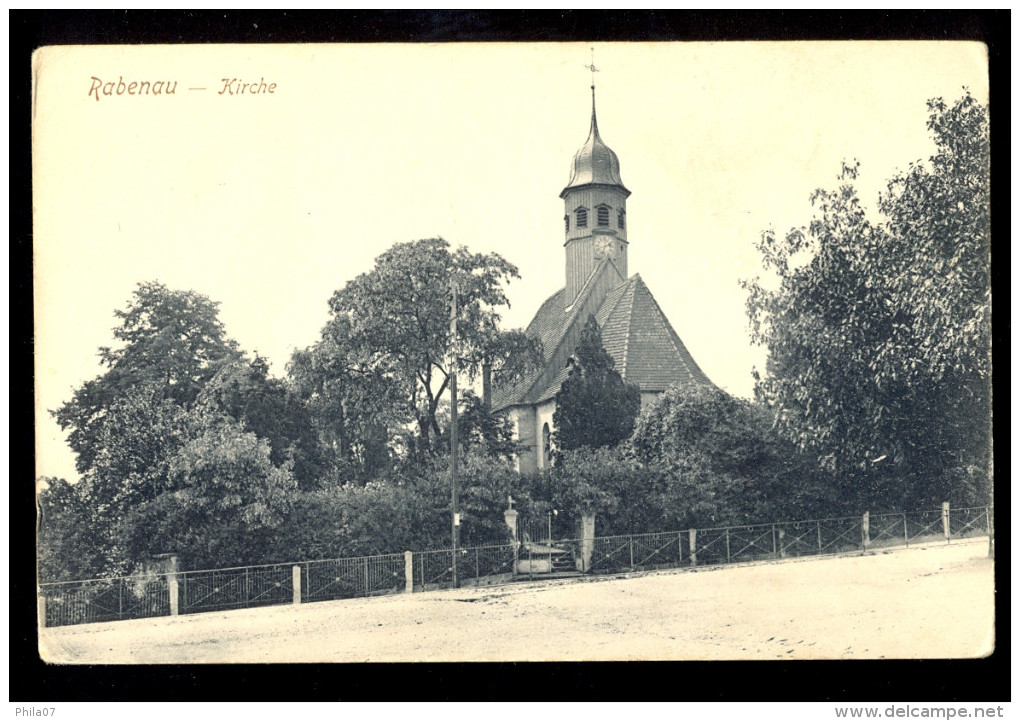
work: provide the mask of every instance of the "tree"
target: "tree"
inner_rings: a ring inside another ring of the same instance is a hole
[[[53,412],[57,421],[68,434],[68,442],[76,454],[77,471],[84,473],[91,467],[100,449],[97,445],[107,408],[131,389],[143,384],[184,407],[191,406],[201,389],[223,364],[242,357],[236,343],[227,337],[218,316],[218,304],[193,291],[174,291],[157,282],[139,283],[125,310],[116,310],[115,315],[122,322],[112,333],[121,345],[115,348],[101,347],[98,354],[106,372],[75,391],[72,399]]]
[[[563,509],[573,516],[593,514],[608,516],[614,515],[621,504],[617,486],[622,475],[626,477],[628,469],[615,450],[606,446],[598,447],[583,446],[562,453],[560,462],[551,470],[551,486],[552,492],[550,500],[554,506]]]
[[[633,429],[635,416],[640,412],[640,390],[632,384],[625,384],[619,372],[614,369],[614,359],[603,349],[600,329],[594,317],[590,315],[578,341],[569,375],[555,396],[556,408],[553,418],[555,429],[554,445],[559,452],[585,447],[597,448],[615,445],[629,436]]]
[[[371,349],[357,337],[348,316],[338,314],[327,324],[319,341],[307,349],[294,352],[288,367],[288,374],[298,393],[305,401],[324,451],[331,458],[338,479],[365,481],[379,476],[392,465],[391,436],[409,416],[406,399],[397,380],[399,369],[385,351]]]
[[[503,413],[493,413],[473,391],[467,390],[458,398],[458,438],[462,447],[467,451],[511,462],[517,457],[521,445],[515,438],[515,430],[513,420]]]
[[[272,463],[270,442],[244,430],[239,423],[225,416],[197,411],[188,416],[188,438],[169,461],[165,486],[150,499],[130,506],[118,527],[128,559],[144,559],[160,553],[172,552],[180,555],[184,568],[208,568],[264,563],[272,559],[276,530],[286,516],[297,484],[287,464],[280,468]]]
[[[753,341],[769,349],[765,375],[756,380],[756,395],[775,411],[777,428],[800,448],[817,456],[820,465],[852,479],[861,503],[918,506],[949,499],[955,502],[984,502],[990,459],[990,329],[987,111],[968,94],[949,108],[942,100],[931,100],[929,125],[937,149],[927,165],[918,162],[892,180],[879,202],[880,218],[870,221],[853,188],[857,165],[845,166],[836,191],[817,190],[811,198],[816,214],[807,228],[795,228],[782,238],[765,231],[758,246],[766,269],[775,275],[775,288],[757,278],[746,284]]]
[[[58,483],[45,496],[51,504],[51,531],[40,536],[40,557],[52,559],[69,538],[74,540],[75,555],[62,564],[45,562],[56,575],[98,576],[133,572],[154,553],[173,550],[183,554],[185,563],[235,564],[256,558],[255,550],[264,545],[257,537],[281,517],[278,511],[293,482],[292,466],[307,459],[307,428],[302,426],[302,405],[287,394],[282,382],[268,379],[262,359],[247,365],[235,343],[226,337],[212,301],[192,292],[172,291],[157,283],[142,283],[125,310],[115,312],[122,324],[113,331],[120,347],[99,349],[106,373],[82,386],[55,414],[69,434],[81,478],[75,485]],[[260,439],[245,426],[270,437]]]
[[[224,365],[199,393],[196,403],[214,413],[223,413],[242,424],[244,430],[269,441],[271,462],[278,467],[290,461],[295,476],[303,487],[310,487],[316,483],[325,471],[311,414],[306,404],[285,380],[268,377],[268,364],[258,354],[250,363],[240,360],[232,361]]]
[[[688,388],[671,387],[639,417],[627,448],[632,458],[655,474],[649,483],[648,494],[656,498],[657,516],[671,528],[788,519],[802,513],[837,513],[839,500],[831,488],[821,487],[808,459],[797,454],[792,445],[772,431],[770,416],[766,408],[729,395],[716,387],[701,385]]]
[[[40,582],[51,582],[90,578],[103,565],[102,548],[93,542],[95,530],[89,525],[89,512],[75,486],[61,478],[47,477],[38,480],[38,504],[37,563]]]
[[[472,254],[462,247],[452,252],[447,242],[437,238],[397,244],[376,259],[374,269],[355,278],[329,300],[333,319],[349,344],[386,360],[385,374],[396,382],[417,427],[417,440],[413,455],[421,459],[431,451],[433,437],[440,432],[435,412],[449,384],[451,351],[457,354],[460,371],[473,378],[480,371],[494,338],[498,337],[499,306],[509,306],[503,286],[518,275],[516,267],[496,254]],[[450,338],[446,296],[450,281],[455,278],[459,288],[457,339]]]

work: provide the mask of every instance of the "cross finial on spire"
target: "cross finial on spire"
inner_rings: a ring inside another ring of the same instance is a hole
[[[592,77],[591,91],[592,95],[592,124],[591,131],[594,136],[598,135],[596,115],[595,92],[595,83],[594,74],[600,70],[594,65],[594,49],[592,46],[591,51],[592,60],[590,65],[585,65],[585,67],[591,71]]]
[[[585,65],[586,69],[590,70],[592,74],[592,83],[591,87],[594,95],[595,83],[595,79],[594,74],[600,70],[595,66],[594,61],[594,49],[592,46],[591,51],[591,55],[592,59],[590,65]]]

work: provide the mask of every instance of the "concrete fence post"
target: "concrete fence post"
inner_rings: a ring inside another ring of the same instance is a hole
[[[591,560],[594,548],[595,530],[595,514],[582,514],[581,521],[581,540],[580,557],[578,560],[579,570],[582,572],[588,572],[591,567]]]
[[[413,593],[414,584],[413,581],[413,553],[410,551],[404,551],[404,557],[405,593]]]
[[[867,551],[867,549],[870,544],[870,511],[866,511],[862,516],[861,535],[861,539],[862,553]]]
[[[692,567],[697,565],[696,539],[697,533],[696,529],[689,529],[690,564]]]
[[[942,503],[942,521],[944,536],[948,544],[951,540],[950,517],[950,504],[948,501]]]
[[[990,506],[986,508],[986,518],[989,543],[988,558],[995,558],[995,544],[994,521],[993,517],[994,507]]]
[[[46,628],[46,598],[39,589],[37,597],[38,603],[38,610],[39,628]]]
[[[778,550],[780,558],[786,557],[786,548],[784,543],[785,535],[785,529],[781,528],[778,528]]]
[[[169,603],[171,616],[175,616],[179,615],[179,590],[178,567],[178,557],[172,554],[169,558],[169,572],[167,577],[168,583]]]
[[[292,602],[295,606],[301,604],[302,593],[301,592],[301,570],[300,565],[292,565],[292,587],[293,591],[292,598]]]

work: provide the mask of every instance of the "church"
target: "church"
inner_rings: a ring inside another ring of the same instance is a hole
[[[631,194],[622,181],[618,156],[600,138],[595,107],[595,90],[593,84],[591,124],[588,139],[573,157],[569,182],[559,195],[564,201],[565,287],[552,294],[539,308],[525,333],[542,341],[544,365],[514,385],[494,388],[491,410],[507,414],[514,422],[517,438],[523,447],[518,466],[521,473],[545,468],[550,464],[555,396],[569,373],[568,363],[590,314],[594,316],[602,332],[603,344],[625,381],[639,387],[644,408],[670,386],[711,385],[673,328],[638,273],[628,277],[627,199]]]

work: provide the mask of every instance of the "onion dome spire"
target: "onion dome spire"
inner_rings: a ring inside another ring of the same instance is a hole
[[[623,184],[620,174],[619,160],[615,152],[609,148],[601,138],[598,131],[595,96],[594,74],[597,70],[594,65],[588,66],[593,72],[592,93],[592,108],[590,132],[586,143],[575,153],[571,167],[571,178],[561,194],[563,198],[570,189],[592,184],[618,186],[629,196],[630,193]]]

